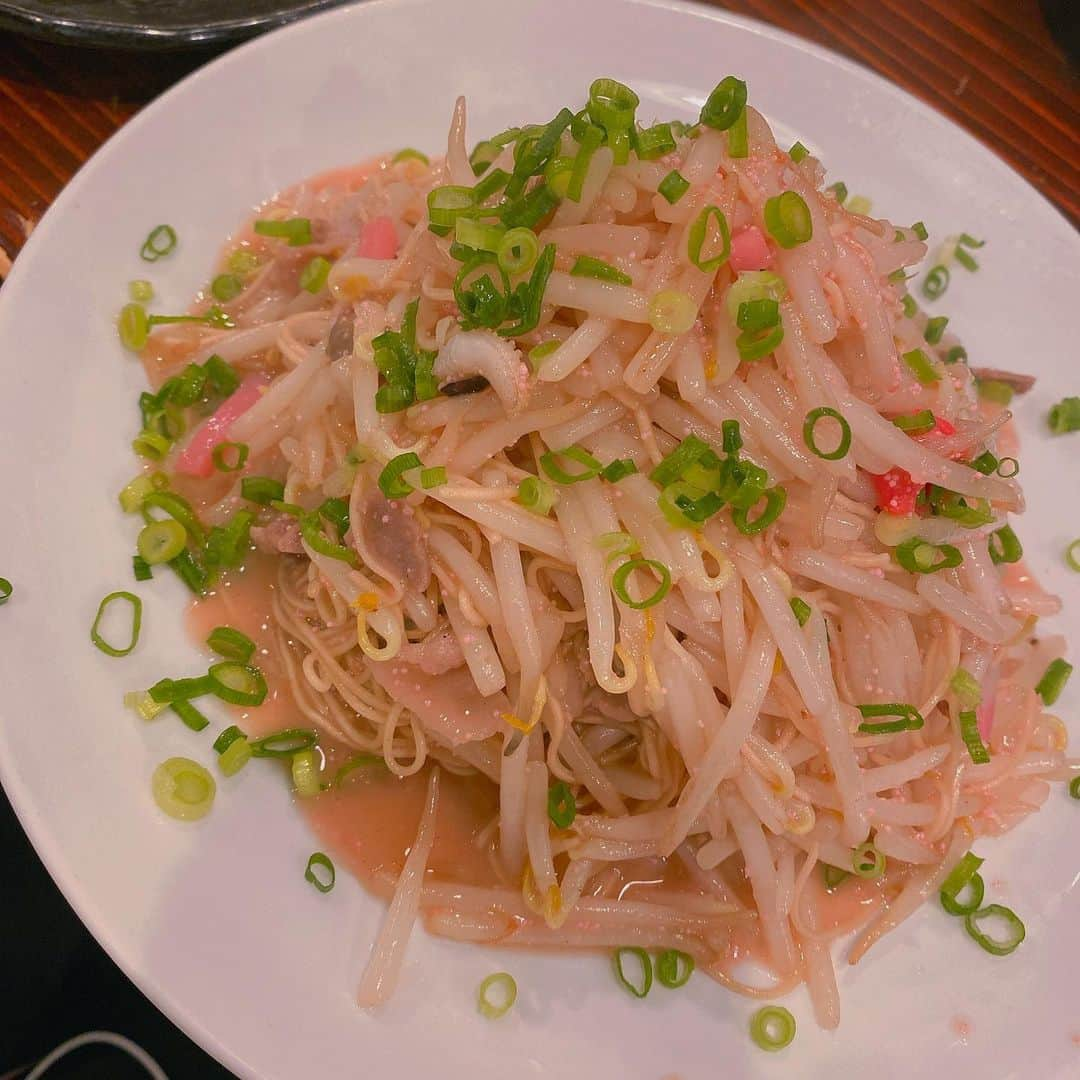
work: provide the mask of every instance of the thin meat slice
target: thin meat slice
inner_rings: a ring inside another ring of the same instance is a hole
[[[389,581],[398,583],[404,592],[422,593],[430,581],[430,564],[421,528],[416,520],[414,512],[404,501],[388,501],[380,491],[372,490],[364,498],[358,528],[354,528],[353,540],[358,552],[365,563]]]
[[[465,661],[461,646],[449,625],[445,622],[440,622],[432,632],[420,642],[408,643],[402,646],[397,657],[407,663],[416,665],[426,674],[435,676],[442,675],[463,665]]]
[[[972,372],[979,381],[993,381],[1005,383],[1017,394],[1024,394],[1031,390],[1035,384],[1036,380],[1035,376],[987,367],[972,367]]]
[[[397,658],[389,661],[366,660],[373,676],[394,701],[399,702],[416,715],[425,731],[440,742],[451,747],[488,738],[502,729],[504,715],[512,711],[509,699],[500,691],[486,697],[481,696],[467,668],[463,667],[440,675],[429,675],[413,664]]]

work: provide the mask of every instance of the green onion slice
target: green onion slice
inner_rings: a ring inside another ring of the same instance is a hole
[[[658,186],[658,192],[669,204],[673,205],[679,202],[691,185],[677,170],[672,170],[663,179]]]
[[[656,560],[637,558],[623,563],[614,573],[612,579],[612,588],[619,600],[634,610],[645,610],[661,602],[670,590],[672,582],[671,573],[667,566]],[[628,578],[637,570],[651,570],[660,578],[659,583],[654,592],[644,599],[639,601],[632,598],[628,590]]]
[[[812,612],[810,605],[805,602],[802,598],[796,596],[791,598],[789,602],[790,607],[800,627],[804,627]]]
[[[822,862],[822,874],[825,887],[827,891],[832,892],[841,884],[853,875],[851,872]]]
[[[178,494],[169,491],[155,490],[146,495],[143,500],[142,509],[144,513],[150,509],[160,509],[181,525],[194,543],[199,544],[204,541],[204,532],[193,509],[188,501]]]
[[[1080,397],[1067,397],[1053,406],[1048,412],[1048,422],[1049,430],[1054,434],[1062,434],[1080,430]]]
[[[266,477],[246,477],[241,480],[241,494],[244,499],[263,505],[267,505],[275,501],[283,500],[285,490],[283,482]]]
[[[925,434],[934,429],[936,425],[936,418],[930,409],[924,409],[916,413],[896,416],[892,419],[892,423],[898,428],[913,436]]]
[[[296,752],[292,757],[290,769],[294,789],[301,798],[309,798],[319,794],[324,789],[320,779],[321,771],[321,763],[318,751],[313,749]]]
[[[131,300],[141,303],[146,303],[153,299],[154,295],[153,285],[150,281],[143,279],[129,281],[128,291]]]
[[[985,860],[968,851],[950,873],[943,884],[940,893],[940,900],[943,907],[949,914],[956,916],[965,916],[976,912],[981,906],[985,891],[985,885],[981,876],[977,871]],[[959,894],[970,887],[971,891],[969,899],[965,901],[959,900]]]
[[[968,751],[971,761],[976,765],[989,763],[990,759],[989,751],[983,742],[979,732],[977,715],[974,710],[963,710],[958,713],[958,721],[961,737]]]
[[[123,306],[119,314],[117,325],[118,332],[122,345],[131,352],[139,352],[145,345],[148,339],[150,329],[148,316],[144,307],[138,303],[132,302]]]
[[[748,143],[748,129],[747,114],[745,108],[728,131],[728,154],[733,159],[743,159],[747,157],[749,152]]]
[[[655,967],[657,980],[665,987],[673,989],[681,988],[688,982],[695,969],[695,962],[692,956],[680,950],[668,949],[660,953],[657,958]]]
[[[965,915],[965,930],[986,952],[996,956],[1005,956],[1011,954],[1023,941],[1026,935],[1026,929],[1023,922],[1010,908],[995,903]],[[986,933],[979,924],[993,920],[1001,932],[996,936]]]
[[[1036,685],[1035,690],[1046,706],[1051,706],[1058,700],[1073,670],[1073,666],[1060,657],[1051,662]]]
[[[632,459],[616,459],[603,468],[600,474],[601,478],[610,483],[616,483],[625,478],[638,472],[637,466]]]
[[[384,495],[389,500],[398,500],[407,497],[415,489],[403,477],[403,473],[415,469],[423,468],[423,463],[415,452],[410,452],[394,457],[382,470],[378,479],[378,484]]]
[[[810,240],[813,234],[813,223],[809,208],[804,199],[797,192],[789,190],[766,200],[764,211],[764,217],[766,228],[775,241],[784,249],[790,249]]]
[[[299,276],[299,286],[315,296],[325,288],[329,273],[332,267],[331,261],[322,256],[314,256],[303,268]]]
[[[294,753],[314,747],[317,742],[317,734],[314,730],[294,728],[283,730],[251,742],[254,757],[291,758]]]
[[[786,504],[787,492],[783,485],[775,485],[762,493],[765,505],[760,514],[752,520],[749,516],[749,508],[737,506],[732,510],[732,520],[738,530],[745,535],[754,535],[763,531],[780,517]]]
[[[315,852],[309,857],[304,875],[305,880],[311,884],[321,893],[328,893],[334,888],[336,877],[335,867],[332,861],[325,853]]]
[[[5,578],[0,578],[0,606],[6,603],[13,593],[13,587],[10,581]]]
[[[693,265],[705,272],[711,273],[718,269],[730,256],[730,231],[726,217],[721,209],[714,205],[710,205],[701,210],[688,231],[688,256]]]
[[[250,452],[248,445],[243,443],[225,441],[215,446],[211,454],[214,467],[220,472],[235,472],[241,470],[246,463]]]
[[[751,1038],[758,1047],[769,1052],[777,1052],[790,1045],[796,1035],[796,1020],[789,1010],[781,1006],[769,1005],[758,1010],[751,1018],[749,1027]]]
[[[530,476],[523,479],[519,484],[516,500],[523,506],[536,513],[545,516],[549,513],[557,500],[557,492],[551,484],[538,477]]]
[[[548,792],[547,807],[549,819],[558,829],[568,829],[576,818],[576,801],[572,790],[567,783],[560,781],[550,786]]]
[[[1080,572],[1080,538],[1071,542],[1065,550],[1064,556],[1066,564],[1075,572]]]
[[[963,668],[958,668],[950,679],[950,690],[956,697],[959,703],[965,708],[972,709],[981,702],[981,686],[972,674]]]
[[[141,628],[142,610],[142,600],[133,593],[125,591],[117,591],[107,595],[100,604],[90,632],[91,641],[101,652],[113,657],[122,657],[131,653],[138,643]],[[124,601],[131,605],[132,619],[129,643],[123,647],[113,646],[103,638],[99,630],[102,621],[110,605],[117,601]],[[5,600],[11,595],[11,584],[5,581],[7,588]]]
[[[224,273],[216,276],[211,282],[210,291],[214,298],[221,302],[226,303],[236,298],[244,290],[244,283],[240,277],[231,273]]]
[[[924,725],[924,718],[914,706],[904,703],[887,703],[883,704],[863,704],[858,706],[860,714],[867,719],[890,716],[899,718],[892,721],[877,723],[860,723],[858,731],[873,735],[893,733],[908,730],[920,730]]]
[[[603,468],[602,463],[577,444],[557,451],[548,451],[541,455],[539,463],[546,475],[557,484],[568,485],[588,480],[599,476]],[[561,458],[583,466],[582,471],[573,473],[567,471],[558,463]]]
[[[493,1020],[502,1017],[514,1006],[517,994],[517,984],[513,977],[504,971],[487,976],[479,985],[477,995],[478,1010],[485,1018]]]
[[[338,788],[342,787],[350,775],[361,769],[378,768],[383,770],[387,769],[385,761],[382,757],[376,754],[361,752],[349,758],[338,768],[333,781],[334,786]]]
[[[170,707],[189,729],[198,732],[204,730],[210,723],[209,719],[187,700],[177,700],[170,703]]]
[[[677,480],[681,479],[689,467],[699,461],[712,450],[707,443],[697,436],[690,434],[649,473],[649,480],[661,487],[665,487]]]
[[[265,700],[268,690],[264,676],[258,668],[227,659],[209,667],[208,676],[212,684],[212,692],[222,700],[232,704],[248,706],[258,706]]]
[[[178,521],[170,519],[148,523],[141,531],[137,540],[137,547],[139,555],[148,566],[169,562],[183,551],[187,542],[187,531]]]
[[[289,246],[302,246],[312,243],[311,221],[307,218],[299,217],[282,220],[256,220],[253,225],[254,232],[258,235],[286,240]]]
[[[699,117],[701,123],[716,130],[729,130],[745,109],[747,98],[747,88],[745,82],[733,76],[726,76],[712,91],[702,108]]]
[[[152,776],[151,786],[154,799],[159,808],[170,816],[179,820],[194,821],[202,818],[211,810],[216,792],[216,784],[210,773],[202,766],[193,760],[182,757],[172,757],[158,765]]]
[[[789,151],[789,156],[794,163],[798,164],[809,155],[809,150],[800,141],[796,141],[791,147]]]
[[[140,251],[140,256],[144,261],[153,262],[170,254],[175,248],[178,240],[176,232],[171,225],[163,224],[155,227],[146,238]]]
[[[886,857],[870,842],[865,842],[854,849],[852,857],[852,870],[857,876],[867,879],[876,879],[882,876],[886,867]]]
[[[944,265],[938,264],[931,268],[922,284],[922,292],[928,299],[935,300],[944,294],[950,281],[950,272]]]
[[[428,156],[419,150],[411,147],[406,147],[397,152],[391,159],[391,164],[396,164],[403,161],[410,160],[417,160],[426,165],[430,164]]]
[[[185,701],[211,693],[213,689],[213,684],[207,675],[179,679],[163,678],[149,688],[148,693],[154,702],[171,704],[180,701]]]
[[[218,626],[213,629],[209,635],[206,642],[210,649],[219,655],[242,664],[248,663],[256,648],[255,643],[246,635],[232,627],[224,626]]]
[[[1068,786],[1069,795],[1074,799],[1080,800],[1080,775],[1071,780]]]
[[[636,153],[640,160],[655,160],[676,150],[676,143],[670,123],[657,123],[651,127],[637,132],[634,140]]]
[[[939,382],[941,377],[934,367],[930,359],[923,350],[917,348],[902,354],[902,359],[919,383],[923,385],[931,385]]]
[[[740,424],[738,420],[728,419],[721,422],[722,439],[722,448],[725,453],[731,455],[737,454],[744,444],[741,434]]]
[[[964,557],[956,547],[946,544],[935,545],[915,537],[903,542],[894,549],[894,556],[899,565],[909,572],[923,574],[933,573],[961,565]]]
[[[653,980],[653,972],[651,958],[644,948],[625,946],[616,949],[613,958],[613,964],[615,975],[618,981],[629,993],[638,998],[645,998],[651,989]],[[632,981],[626,973],[625,966],[628,958],[634,958],[639,966],[637,981]]]
[[[585,277],[627,286],[632,285],[632,279],[629,275],[610,264],[589,255],[579,255],[570,272],[572,276]]]
[[[529,273],[536,264],[539,254],[539,245],[535,232],[528,228],[516,227],[508,230],[501,237],[496,248],[498,265],[507,274],[513,276]]]
[[[803,427],[804,440],[811,452],[822,459],[831,461],[843,459],[850,450],[852,435],[850,426],[841,413],[830,407],[823,407],[814,408],[807,414]],[[840,425],[840,438],[835,448],[827,453],[818,447],[815,437],[815,428],[819,421],[827,417],[833,419]]]
[[[1020,561],[1023,555],[1023,548],[1011,526],[1007,525],[990,534],[988,541],[989,552],[992,562],[996,565],[1003,563],[1011,564]]]
[[[136,581],[142,581],[151,580],[153,576],[152,570],[149,564],[139,555],[135,555],[132,560],[133,574]]]
[[[220,755],[224,753],[231,745],[239,739],[247,738],[245,734],[237,725],[230,725],[219,734],[212,745],[213,750]]]
[[[936,345],[940,342],[949,320],[946,316],[939,316],[928,319],[924,331],[924,339],[927,343]]]

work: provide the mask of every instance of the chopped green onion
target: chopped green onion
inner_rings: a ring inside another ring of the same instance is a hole
[[[1080,397],[1067,397],[1052,407],[1048,414],[1048,425],[1051,433],[1057,434],[1069,433],[1080,429]]]
[[[310,883],[321,893],[329,893],[334,887],[336,876],[335,868],[331,859],[325,854],[321,852],[315,852],[309,857],[303,878]]]
[[[570,272],[572,276],[585,277],[627,286],[632,285],[632,279],[629,275],[608,263],[588,255],[579,255],[576,260]]]
[[[596,546],[607,553],[605,562],[609,564],[614,560],[637,555],[640,551],[640,547],[635,539],[627,533],[621,532],[611,532],[601,534],[595,538],[594,542]]]
[[[256,516],[246,509],[236,512],[225,525],[212,527],[206,541],[203,554],[204,561],[209,570],[215,574],[219,570],[236,567],[240,565],[250,545],[250,531]]]
[[[705,491],[689,482],[677,481],[664,488],[658,499],[658,505],[667,520],[673,527],[683,529],[697,529],[709,518],[716,514],[723,506],[724,500],[717,491]]]
[[[213,750],[220,755],[224,753],[236,740],[246,737],[243,731],[236,725],[230,725],[219,734],[212,745]]]
[[[635,146],[637,155],[640,160],[656,160],[676,150],[676,144],[670,123],[659,123],[636,133]]]
[[[547,476],[557,484],[568,485],[588,480],[600,475],[603,465],[582,447],[575,445],[561,450],[545,452],[539,459],[539,464]],[[583,471],[574,473],[567,472],[559,463],[560,458],[577,463],[583,467]]]
[[[811,607],[801,598],[796,596],[791,598],[789,602],[790,607],[800,627],[804,627],[811,615],[812,611]]]
[[[901,303],[904,314],[907,318],[913,318],[917,312],[917,305],[915,301],[909,294],[905,293],[901,298]]]
[[[358,753],[347,760],[337,770],[333,783],[335,787],[341,788],[349,776],[357,770],[376,767],[385,770],[386,766],[385,760],[380,755],[369,753]]]
[[[978,269],[978,263],[976,259],[961,247],[957,246],[953,251],[953,256],[960,265],[970,272],[976,272]]]
[[[556,248],[555,244],[547,244],[543,250],[533,270],[528,283],[518,283],[510,306],[513,313],[520,312],[520,318],[518,322],[508,327],[503,327],[498,330],[499,336],[510,337],[518,337],[535,329],[539,322],[547,283],[555,264]]]
[[[929,574],[961,565],[963,558],[960,552],[956,547],[946,544],[934,545],[917,537],[913,537],[894,548],[894,558],[904,569],[912,573]]]
[[[141,628],[142,610],[142,600],[133,593],[125,591],[117,591],[107,595],[100,604],[90,632],[91,641],[101,652],[113,657],[122,657],[131,653],[137,644]],[[130,604],[132,611],[132,622],[129,642],[125,647],[119,648],[108,643],[101,635],[99,628],[109,606],[117,600],[122,600]],[[5,582],[7,586],[5,600],[11,595],[12,590],[9,582]]]
[[[645,998],[651,989],[653,980],[653,972],[651,959],[646,951],[639,947],[624,946],[616,949],[613,958],[614,971],[618,981],[629,993],[638,998]],[[624,965],[627,957],[634,957],[640,966],[638,981],[634,982],[627,976]]]
[[[924,725],[924,718],[914,706],[904,703],[887,703],[883,704],[863,704],[858,706],[860,714],[867,719],[888,716],[899,717],[894,721],[879,723],[860,723],[858,731],[872,735],[893,733],[908,730],[920,730]]]
[[[214,298],[224,303],[228,302],[236,298],[244,289],[244,284],[239,276],[229,273],[223,273],[215,277],[211,282],[210,291]]]
[[[780,323],[779,303],[775,299],[767,298],[744,301],[739,305],[736,317],[736,326],[742,330],[755,331],[773,328]]]
[[[1008,383],[996,380],[976,379],[976,388],[978,396],[982,399],[1006,406],[1011,402],[1014,395],[1013,389]]]
[[[745,362],[753,362],[773,353],[783,340],[784,332],[782,325],[777,326],[756,331],[744,331],[737,336],[736,343],[737,349],[741,360]]]
[[[917,348],[902,354],[902,359],[920,384],[929,385],[939,382],[941,377],[934,368],[929,358],[923,350]]]
[[[933,430],[936,425],[936,419],[931,409],[923,409],[917,413],[909,415],[901,415],[893,418],[892,423],[901,430],[913,436],[921,435]]]
[[[168,562],[175,558],[186,546],[188,535],[183,525],[175,520],[164,520],[149,523],[141,530],[137,542],[139,556],[150,566]]]
[[[166,456],[171,446],[171,440],[156,432],[143,430],[132,443],[133,450],[141,456],[156,461],[160,461]]]
[[[983,900],[985,886],[981,877],[977,872],[984,860],[969,850],[961,859],[943,882],[940,892],[940,900],[945,910],[950,914],[956,916],[965,916],[978,910]],[[958,900],[959,894],[969,885],[972,890],[972,896],[970,901],[963,903]]]
[[[153,299],[154,293],[153,285],[150,281],[143,279],[129,281],[128,290],[129,296],[131,300],[139,303],[146,303]]]
[[[141,257],[144,261],[153,262],[171,253],[176,246],[178,238],[174,228],[166,223],[154,228],[146,238],[140,252]]]
[[[547,516],[557,500],[557,494],[555,488],[545,480],[534,476],[529,476],[520,481],[516,498],[521,505],[542,516]]]
[[[181,699],[171,702],[169,706],[189,729],[197,732],[204,730],[211,722],[189,701]]]
[[[1026,935],[1025,925],[1010,908],[995,903],[965,915],[965,928],[967,932],[984,951],[996,956],[1005,956],[1011,954],[1023,941]],[[1001,936],[990,936],[981,929],[980,924],[987,920],[997,920],[1002,930]]]
[[[944,361],[947,364],[952,364],[963,361],[968,359],[967,351],[961,346],[957,345],[949,348],[945,354]]]
[[[1075,572],[1080,572],[1080,538],[1071,542],[1065,550],[1064,556],[1066,564]]]
[[[486,1019],[495,1020],[506,1014],[515,1004],[517,993],[517,984],[513,977],[505,972],[499,972],[488,976],[480,983],[477,993],[478,1010]]]
[[[632,459],[616,459],[603,468],[600,474],[601,478],[610,483],[616,483],[625,478],[638,472],[637,466]]]
[[[769,1052],[777,1052],[787,1047],[794,1039],[796,1032],[796,1021],[789,1010],[781,1006],[769,1005],[760,1009],[751,1017],[749,1030],[753,1042],[760,1048]]]
[[[832,892],[841,884],[846,880],[852,876],[851,872],[839,868],[822,862],[823,869],[822,873],[824,884],[827,891]]]
[[[254,232],[258,235],[286,240],[289,246],[302,246],[312,243],[311,221],[307,218],[299,217],[282,220],[274,220],[264,219],[255,221],[253,226]]]
[[[725,454],[736,455],[743,446],[739,420],[728,419],[722,421],[721,427],[722,435],[722,448]]]
[[[990,753],[981,738],[978,727],[978,721],[976,712],[972,710],[963,710],[958,715],[958,722],[961,737],[968,751],[971,761],[975,764],[987,764],[990,760]]]
[[[674,949],[667,949],[660,953],[656,961],[656,978],[665,987],[675,989],[680,988],[688,982],[695,969],[695,962],[692,956],[682,951]]]
[[[684,333],[692,327],[697,317],[697,307],[686,293],[673,289],[666,289],[655,294],[649,301],[648,310],[649,321],[654,330],[664,334],[675,335]]]
[[[250,741],[241,733],[239,738],[232,741],[225,750],[219,752],[218,765],[219,769],[224,776],[231,777],[241,770],[253,756]]]
[[[870,214],[872,207],[872,202],[867,196],[861,195],[853,195],[845,202],[845,209],[850,213],[864,216]]]
[[[528,359],[534,372],[539,370],[541,361],[554,352],[560,347],[561,343],[558,339],[553,339],[542,342],[531,349],[528,354]]]
[[[1057,658],[1051,662],[1037,684],[1035,690],[1046,706],[1051,706],[1057,701],[1073,670],[1073,666],[1061,658]]]
[[[314,256],[303,268],[299,276],[299,286],[312,294],[317,294],[325,288],[329,273],[332,267],[331,261],[322,256]]]
[[[942,316],[928,318],[924,331],[924,339],[927,343],[936,345],[940,342],[949,321],[948,317]]]
[[[712,91],[701,110],[699,119],[702,124],[716,130],[729,130],[745,109],[747,98],[747,88],[745,82],[733,76],[726,76]]]
[[[258,668],[235,661],[224,660],[209,667],[208,675],[213,693],[222,700],[232,704],[247,706],[258,706],[265,700],[268,690],[264,676]]]
[[[6,603],[10,598],[13,592],[13,587],[11,583],[8,579],[0,577],[0,606]]]
[[[998,476],[1005,478],[1010,478],[1016,476],[1020,470],[1019,462],[1015,458],[1009,457],[1005,457],[999,460],[996,470]]]
[[[426,165],[430,164],[428,156],[422,152],[412,147],[406,147],[396,153],[391,160],[392,165],[408,160],[417,160]]]
[[[640,102],[638,95],[630,88],[612,78],[598,78],[591,84],[587,108],[589,115],[594,123],[600,125],[608,132],[630,129],[633,125],[634,113]]]
[[[206,643],[210,649],[219,655],[242,664],[248,663],[256,648],[255,643],[246,635],[232,627],[224,626],[218,626],[213,629],[207,639]]]
[[[669,204],[673,205],[679,202],[691,185],[678,170],[672,170],[663,179],[658,186],[658,192]]]
[[[813,234],[813,223],[809,208],[804,199],[797,192],[788,190],[767,200],[764,209],[764,218],[767,231],[782,248],[790,249],[810,240]]]
[[[211,454],[214,467],[220,472],[233,472],[241,470],[245,465],[250,451],[247,444],[227,441],[215,446]],[[234,455],[231,464],[226,454]]]
[[[145,559],[139,555],[135,555],[132,560],[133,566],[133,575],[136,581],[142,581],[151,580],[153,576],[152,569]]]
[[[1080,775],[1071,780],[1068,786],[1069,795],[1074,799],[1080,800]]]
[[[216,784],[210,773],[201,765],[190,759],[182,757],[172,757],[158,765],[153,774],[151,786],[154,799],[159,808],[170,816],[179,820],[195,821],[207,815],[212,807],[216,792]]]
[[[808,412],[803,427],[803,437],[808,448],[818,457],[830,461],[840,460],[846,456],[851,446],[852,436],[850,426],[841,413],[830,407],[821,406]],[[815,429],[818,422],[827,416],[840,424],[840,436],[837,446],[829,452],[822,451],[816,444]]]
[[[918,240],[925,242],[928,238],[928,232],[925,225],[922,221],[916,221],[911,227]]]
[[[120,339],[123,346],[130,351],[138,353],[146,344],[149,333],[149,320],[145,309],[141,304],[132,302],[123,306],[119,314],[117,326]]]
[[[683,477],[687,469],[711,452],[708,443],[691,433],[649,473],[649,479],[658,486],[665,487]]]
[[[733,159],[745,159],[748,155],[748,126],[746,109],[744,109],[728,131],[728,154]]]
[[[203,367],[206,374],[208,383],[218,395],[225,397],[231,395],[239,385],[240,381],[239,377],[232,367],[217,354],[213,354],[208,358]]]
[[[969,671],[959,667],[950,678],[950,690],[956,697],[961,706],[968,709],[972,709],[980,703],[982,694],[981,687],[977,679]]]
[[[789,151],[789,156],[794,163],[798,164],[809,155],[809,151],[800,141],[796,141],[791,147]]]
[[[507,274],[513,276],[529,273],[536,264],[539,254],[539,244],[535,233],[530,228],[516,227],[508,230],[501,238],[496,249],[498,265]]]
[[[507,198],[515,198],[524,190],[528,178],[541,172],[550,159],[556,152],[563,132],[572,122],[573,114],[564,107],[549,123],[539,130],[535,139],[519,139],[514,150],[515,162],[512,175],[506,187]]]
[[[870,842],[865,842],[854,849],[852,857],[852,869],[857,876],[867,879],[876,879],[882,876],[886,867],[886,857]]]
[[[545,167],[543,173],[546,186],[554,195],[561,199],[566,198],[573,174],[574,164],[574,158],[560,156],[551,158]]]
[[[389,500],[398,500],[407,497],[415,489],[402,477],[405,472],[423,467],[423,463],[415,452],[411,452],[395,456],[382,470],[378,479],[378,484],[385,497]]]
[[[1013,564],[1020,561],[1023,555],[1023,548],[1011,526],[1007,525],[991,533],[988,539],[988,548],[992,562],[996,565],[1003,563]]]
[[[756,535],[774,523],[781,515],[786,504],[787,492],[783,485],[775,485],[761,493],[766,505],[756,518],[749,519],[749,507],[736,506],[732,512],[732,520],[738,530],[745,535]]]
[[[845,202],[848,196],[848,190],[845,183],[838,181],[825,189],[833,194],[837,202],[841,205]]]
[[[619,600],[634,610],[642,610],[650,608],[664,599],[670,590],[672,582],[671,573],[667,566],[656,560],[637,558],[623,563],[615,572],[612,578],[612,588]],[[628,590],[628,579],[636,570],[651,570],[659,577],[660,581],[655,591],[643,600],[637,601],[632,598]]]
[[[232,252],[227,261],[228,269],[237,274],[248,274],[255,270],[259,265],[260,260],[252,251],[241,248]]]
[[[422,469],[420,475],[421,488],[429,490],[448,484],[448,474],[446,466],[438,466],[436,467]]]
[[[147,474],[140,474],[127,484],[120,492],[118,498],[122,509],[127,513],[133,513],[141,509],[144,498],[152,491],[156,490],[152,479]]]
[[[737,324],[738,311],[744,303],[759,299],[772,299],[779,302],[787,298],[787,288],[782,278],[770,271],[743,271],[737,278],[728,291],[725,303],[732,322]]]
[[[134,710],[143,720],[148,721],[154,719],[167,708],[168,704],[155,702],[147,691],[133,691],[125,694],[123,700],[125,706]]]
[[[312,729],[284,729],[250,743],[254,757],[291,758],[294,753],[314,747],[317,742],[317,734]]]
[[[548,791],[547,808],[549,819],[558,829],[568,829],[575,819],[576,815],[576,802],[571,788],[562,780],[550,786]]]
[[[601,145],[604,139],[604,130],[593,124],[588,124],[579,139],[579,150],[574,160],[573,170],[567,189],[567,198],[574,202],[580,202],[583,192],[584,181],[595,152]]]
[[[485,223],[471,217],[459,216],[456,220],[454,226],[455,243],[479,252],[496,253],[502,239],[506,234],[506,230],[502,225]]]
[[[200,595],[204,592],[209,581],[209,576],[207,572],[196,560],[190,551],[184,550],[168,564],[193,593]]]
[[[922,284],[922,292],[928,299],[935,300],[941,297],[947,289],[950,278],[950,273],[946,266],[939,264],[931,268]]]
[[[301,798],[309,798],[319,794],[323,789],[320,778],[320,758],[318,752],[312,748],[295,753],[292,757],[290,771],[294,789]]]
[[[154,490],[143,498],[142,510],[145,515],[149,509],[161,509],[184,528],[191,539],[196,543],[202,542],[204,535],[203,530],[189,502],[177,493],[161,490]]]
[[[718,269],[730,256],[730,231],[726,217],[721,209],[713,204],[702,209],[690,227],[688,234],[688,256],[692,264],[704,272],[711,273]]]
[[[988,476],[995,472],[999,466],[999,460],[989,451],[985,451],[969,463],[972,468],[984,475]]]
[[[956,521],[965,528],[977,528],[990,523],[994,520],[994,513],[988,500],[967,498],[936,485],[929,485],[927,499],[934,514]]]
[[[213,684],[207,676],[200,676],[178,679],[163,678],[153,685],[148,692],[153,700],[160,703],[171,704],[175,702],[189,700],[212,692]]]

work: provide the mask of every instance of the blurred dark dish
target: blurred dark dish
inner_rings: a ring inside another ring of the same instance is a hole
[[[346,0],[174,0],[0,0],[0,27],[7,27],[43,38],[75,44],[89,44],[138,49],[167,49],[222,42],[247,37],[341,3]]]

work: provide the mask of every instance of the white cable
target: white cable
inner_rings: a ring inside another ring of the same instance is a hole
[[[123,1036],[112,1032],[100,1031],[91,1031],[75,1036],[56,1047],[25,1076],[24,1080],[38,1080],[58,1061],[69,1053],[86,1045],[99,1044],[111,1045],[125,1052],[141,1064],[154,1080],[168,1080],[167,1075],[150,1055],[137,1044]]]

